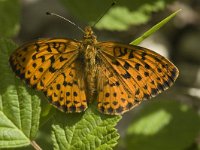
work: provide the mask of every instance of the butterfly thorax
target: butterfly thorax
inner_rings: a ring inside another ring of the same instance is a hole
[[[97,41],[96,36],[95,36],[93,31],[90,26],[85,27],[85,31],[84,29],[85,33],[83,39],[83,44],[85,45],[89,45],[97,43]]]
[[[86,81],[87,93],[86,93],[89,100],[91,102],[94,97],[94,95],[96,87],[96,78],[97,66],[95,58],[96,58],[97,51],[95,47],[95,45],[97,42],[96,37],[93,32],[91,28],[92,27],[86,27],[85,30],[85,34],[82,42],[83,46],[84,59],[85,65],[85,75]]]

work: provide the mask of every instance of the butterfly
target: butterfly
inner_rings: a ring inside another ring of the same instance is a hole
[[[85,27],[83,39],[79,41],[66,38],[49,38],[41,39],[26,43],[15,50],[10,57],[10,65],[17,76],[26,81],[27,84],[36,89],[43,92],[47,96],[50,103],[60,110],[69,113],[78,112],[82,112],[86,110],[89,103],[96,101],[97,109],[104,114],[115,115],[120,115],[130,110],[141,103],[144,100],[154,97],[171,86],[175,81],[179,74],[177,67],[167,59],[154,51],[138,46],[109,41],[107,42],[98,42],[96,37],[93,32],[92,27]]]

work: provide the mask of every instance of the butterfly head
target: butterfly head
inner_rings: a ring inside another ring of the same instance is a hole
[[[83,43],[88,45],[89,43],[89,45],[92,44],[96,43],[97,42],[96,37],[94,34],[94,33],[91,27],[90,26],[86,26],[84,31],[85,31]]]

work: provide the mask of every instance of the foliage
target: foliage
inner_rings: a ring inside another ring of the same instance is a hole
[[[0,38],[0,68],[1,72],[0,77],[0,149],[5,148],[32,149],[40,149],[40,147],[47,149],[112,149],[118,144],[119,134],[115,126],[121,120],[122,116],[111,116],[100,114],[96,109],[94,104],[90,105],[86,112],[79,114],[66,114],[49,107],[45,98],[41,93],[31,89],[14,76],[10,68],[8,60],[11,52],[17,47],[12,41]],[[149,102],[149,106],[144,108],[139,115],[135,118],[126,131],[125,138],[120,139],[119,147],[125,147],[128,149],[136,148],[134,149],[166,149],[173,145],[178,149],[187,148],[194,140],[199,130],[199,118],[196,112],[192,111],[189,107],[175,102],[162,102]],[[118,30],[122,30],[126,29],[131,25],[138,25],[147,22],[151,16],[151,12],[155,12],[163,9],[167,1],[159,0],[152,2],[145,0],[142,1],[136,0],[133,7],[132,1],[120,2],[97,24],[99,28]],[[20,7],[18,1],[13,1],[5,0],[0,2],[0,20],[5,20],[0,22],[0,37],[13,37],[19,29],[19,13]],[[88,0],[81,4],[80,1],[67,1],[62,0],[62,3],[76,15],[85,20],[94,23],[99,16],[113,1],[102,1]],[[149,36],[168,21],[159,23],[151,30],[146,32]],[[145,39],[142,35],[134,44],[137,44]],[[168,18],[172,19],[175,14]],[[90,7],[87,6],[90,1]],[[159,146],[155,144],[160,143]],[[8,12],[9,9],[13,10]]]
[[[17,46],[10,41],[1,39],[0,42],[0,68],[1,72],[0,77],[1,88],[0,95],[0,133],[0,148],[7,147],[19,147],[29,145],[36,135],[38,128],[39,124],[40,112],[40,103],[39,99],[32,90],[30,90],[20,83],[20,81],[14,77],[12,73],[8,64],[8,59],[11,52]]]
[[[87,150],[88,149],[112,149],[112,147],[116,146],[117,142],[119,138],[119,134],[117,133],[117,129],[114,128],[119,120],[120,120],[121,116],[108,116],[101,114],[97,111],[95,106],[91,107],[83,114],[65,114],[57,113],[56,118],[56,122],[53,124],[52,129],[53,127],[52,134],[52,139],[54,143],[54,148],[57,149],[70,149],[74,150],[79,148]]]
[[[13,0],[15,1],[7,0],[0,0],[0,37],[11,37],[15,35],[16,35],[19,30],[19,28],[20,6],[19,0]]]
[[[151,150],[159,149],[166,150],[180,150],[187,149],[191,145],[192,145],[199,132],[200,120],[199,115],[185,104],[181,104],[177,102],[172,99],[165,100],[161,100],[153,101],[147,105],[141,110],[140,114],[136,116],[128,128],[126,132],[126,136],[124,140],[125,145],[127,150],[135,149],[146,150],[146,149]]]
[[[145,39],[147,38],[162,27],[164,25],[174,17],[176,16],[176,14],[181,10],[179,10],[175,12],[174,13],[167,17],[157,24],[150,29],[138,38],[136,39],[132,42],[129,44],[136,45],[137,45]]]
[[[135,1],[129,0],[124,1],[122,0],[117,0],[115,6],[109,10],[109,12],[105,14],[105,16],[98,22],[96,26],[98,29],[117,30],[126,30],[132,25],[139,25],[144,24],[150,19],[153,12],[157,12],[164,9],[166,4],[171,2],[174,0],[156,0],[152,1],[144,0],[133,0]],[[101,17],[108,7],[110,7],[113,2],[113,0],[86,0],[82,3],[78,0],[72,0],[74,1],[66,0],[60,0],[63,4],[72,14],[80,19],[81,19],[87,23],[88,21],[91,25],[95,24],[99,17]]]

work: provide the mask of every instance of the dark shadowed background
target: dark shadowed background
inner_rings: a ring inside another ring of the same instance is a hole
[[[97,24],[94,29],[99,41],[119,41],[127,44],[131,42],[154,25],[177,10],[182,9],[172,20],[154,34],[142,42],[140,46],[146,47],[155,51],[168,58],[177,66],[180,71],[180,75],[177,80],[174,86],[151,100],[143,102],[140,106],[129,112],[124,114],[122,119],[117,125],[120,136],[119,142],[115,149],[120,150],[132,149],[143,150],[195,150],[200,149],[200,137],[199,133],[200,125],[200,119],[199,115],[200,105],[200,21],[200,0],[156,0],[151,2],[147,0],[118,0],[115,6],[111,8]],[[87,0],[83,1],[73,0],[21,0],[19,3],[14,1],[8,9],[0,8],[0,37],[4,37],[11,38],[19,45],[25,42],[40,38],[49,37],[65,37],[79,40],[84,36],[76,27],[54,16],[46,16],[46,11],[54,12],[74,22],[83,29],[87,25],[93,25],[112,3],[112,0]],[[40,128],[40,133],[37,141],[45,148],[51,141],[47,134],[49,129],[44,126]],[[17,16],[12,18],[13,14]],[[6,21],[10,18],[10,22]],[[43,102],[47,105],[47,101]],[[17,21],[19,18],[20,22]]]

